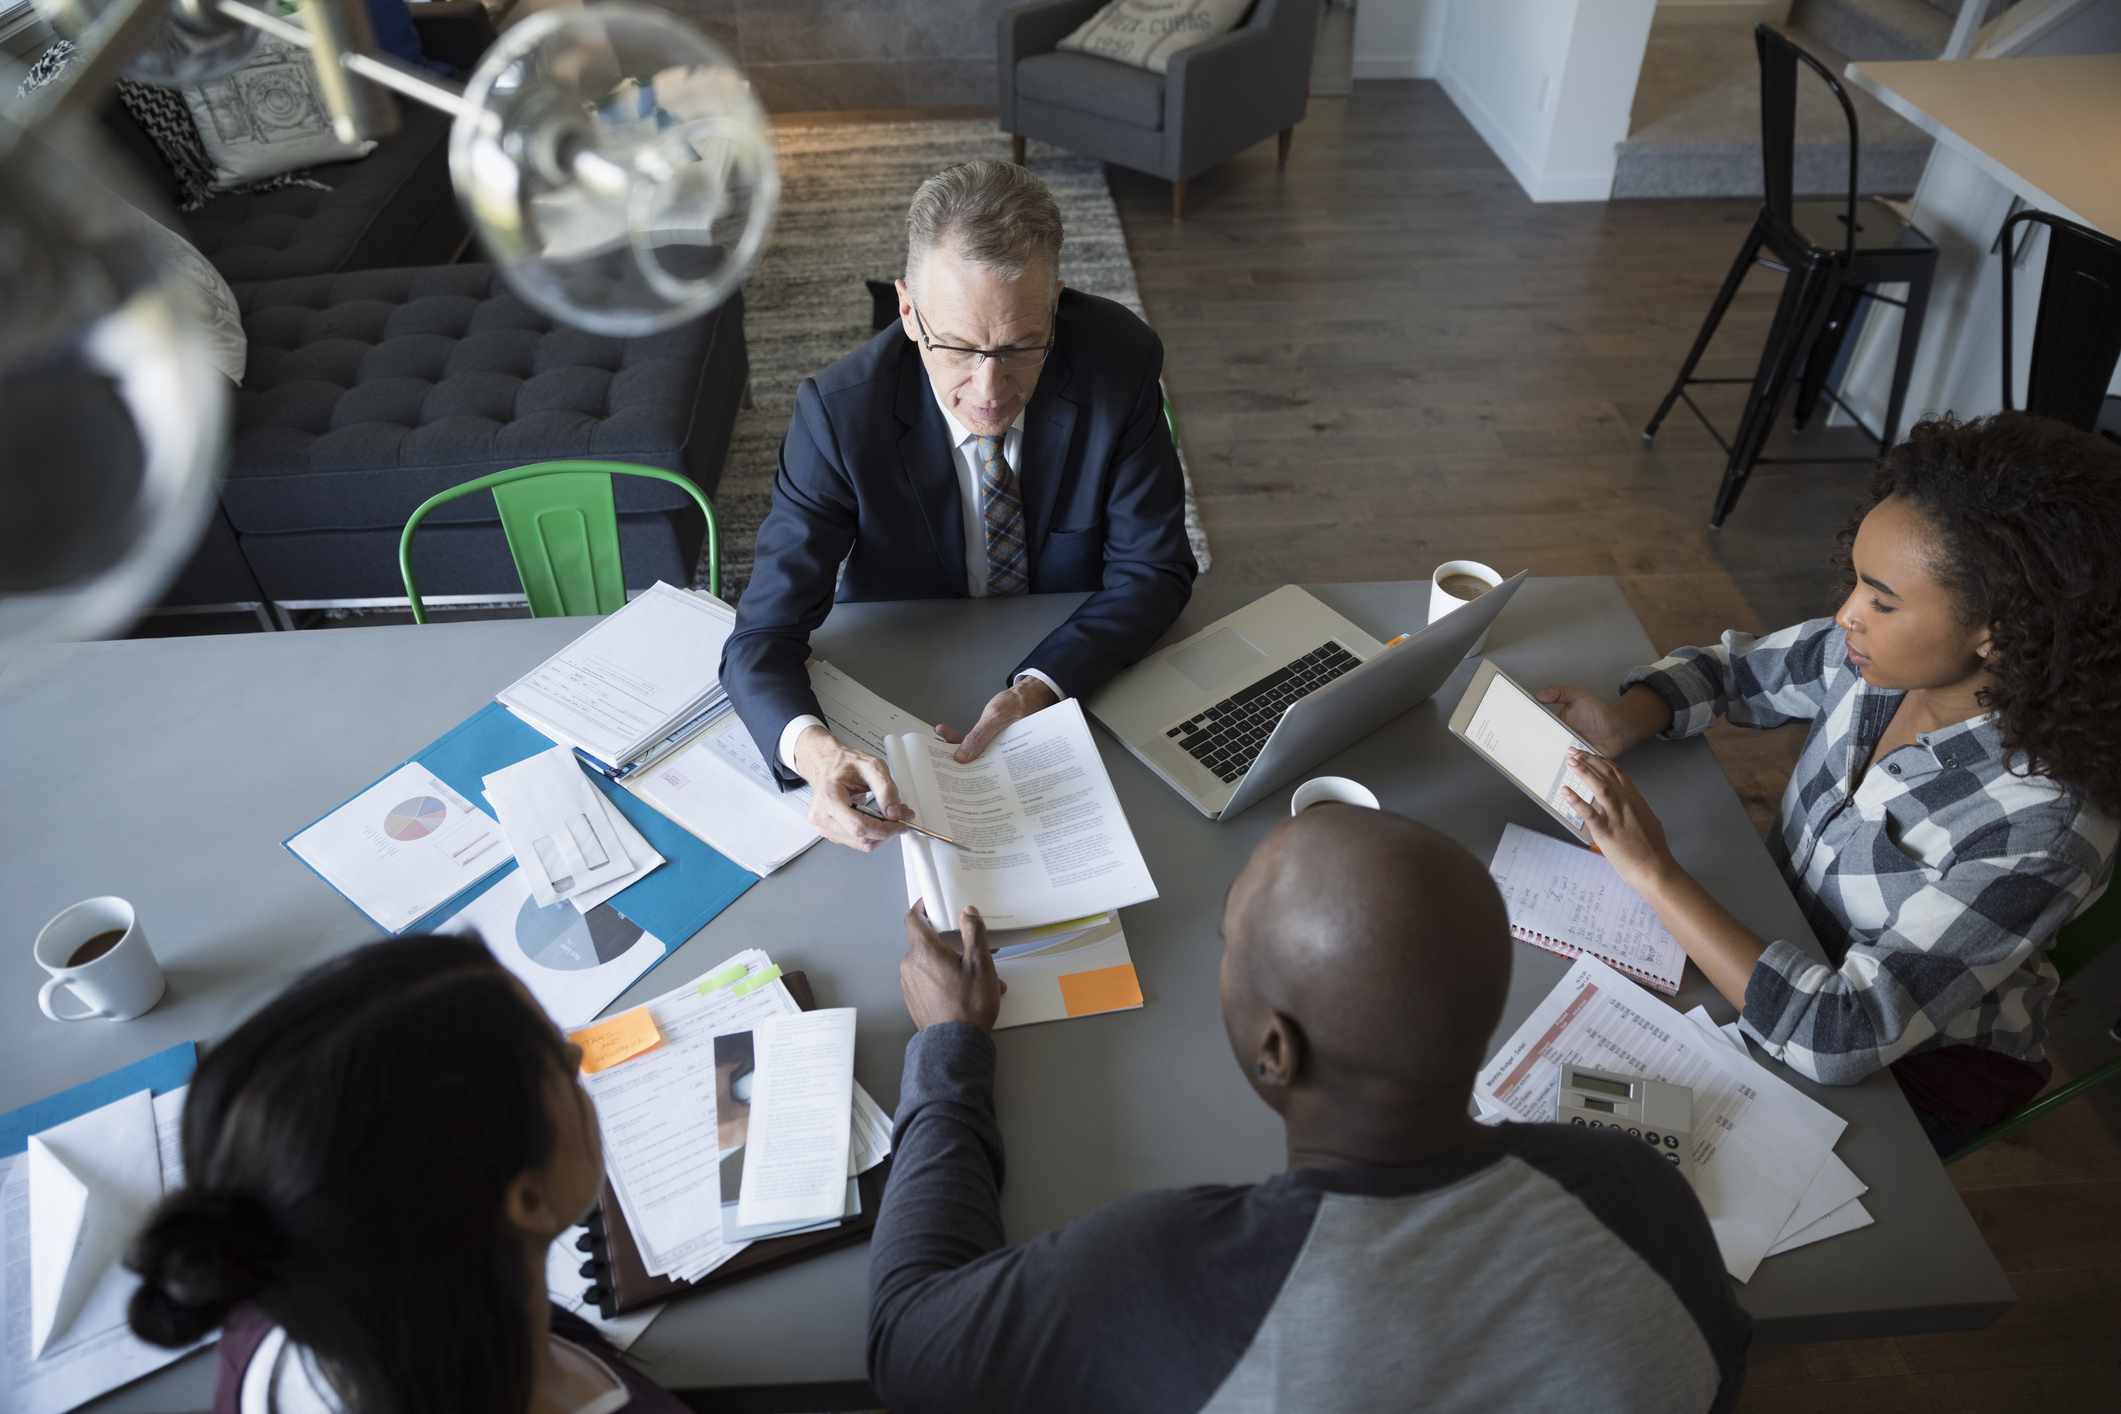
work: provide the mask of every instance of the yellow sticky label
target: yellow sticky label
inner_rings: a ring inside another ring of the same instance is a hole
[[[731,995],[740,996],[748,994],[778,979],[782,974],[779,966],[775,964],[760,970],[731,987]]]
[[[740,962],[730,964],[707,976],[702,980],[697,989],[698,994],[705,995],[741,980],[746,975],[746,965]]]
[[[581,1069],[584,1073],[595,1074],[658,1046],[663,1039],[647,1007],[637,1007],[620,1015],[570,1033],[571,1039],[583,1049]]]

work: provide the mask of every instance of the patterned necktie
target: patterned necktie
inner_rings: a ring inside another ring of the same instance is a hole
[[[1028,592],[1027,552],[1025,521],[1016,473],[1003,455],[1003,437],[974,435],[981,472],[981,496],[988,569],[987,593],[991,596],[1019,595]]]

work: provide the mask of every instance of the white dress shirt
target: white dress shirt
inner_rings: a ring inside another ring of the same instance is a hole
[[[936,401],[950,435],[957,469],[964,536],[968,594],[974,598],[987,597],[989,575],[981,488],[982,478],[976,436],[956,419],[938,393]],[[793,752],[795,741],[807,727],[826,725],[818,717],[805,713],[788,722],[779,737],[778,756],[787,769],[795,771]],[[1004,436],[1003,455],[1009,466],[1017,471],[1021,486],[1021,465],[1019,459],[1022,443],[1023,415],[1021,411]],[[1067,693],[1046,674],[1036,669],[1025,669],[1015,679],[1034,678],[1052,689],[1057,699],[1065,699]]]

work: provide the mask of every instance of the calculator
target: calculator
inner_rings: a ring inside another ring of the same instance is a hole
[[[1695,1177],[1692,1151],[1693,1095],[1687,1087],[1599,1070],[1571,1063],[1562,1063],[1557,1102],[1557,1120],[1577,1126],[1610,1129],[1647,1144],[1692,1183]]]

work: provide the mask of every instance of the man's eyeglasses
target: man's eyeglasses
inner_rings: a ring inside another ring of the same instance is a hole
[[[989,359],[999,361],[1005,369],[1013,372],[1026,371],[1041,365],[1051,352],[1057,338],[1057,302],[1048,324],[1052,330],[1046,343],[1040,346],[981,349],[941,344],[933,340],[917,307],[914,311],[923,347],[949,368],[974,371]]]

